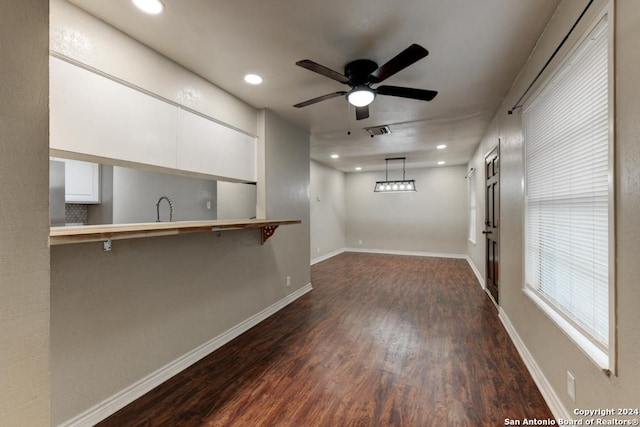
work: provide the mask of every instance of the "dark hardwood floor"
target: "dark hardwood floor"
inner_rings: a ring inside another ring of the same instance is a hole
[[[311,267],[314,290],[209,356],[102,422],[99,426],[482,426],[504,426],[506,419],[553,418],[498,318],[496,310],[482,290],[465,260],[369,254],[345,253]]]

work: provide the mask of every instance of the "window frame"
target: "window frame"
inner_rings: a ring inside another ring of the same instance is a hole
[[[615,134],[614,130],[615,120],[615,84],[614,51],[615,18],[613,2],[608,1],[585,28],[582,33],[562,60],[535,91],[526,101],[522,111],[539,96],[558,74],[562,72],[568,61],[602,20],[607,18],[607,35],[608,124],[608,277],[608,346],[604,351],[589,338],[577,327],[566,319],[555,307],[540,294],[529,288],[526,282],[525,260],[527,255],[526,236],[526,209],[525,205],[526,191],[526,141],[523,134],[523,203],[522,290],[533,303],[540,308],[583,353],[607,375],[617,375],[616,277],[615,250],[615,233],[616,229],[615,204]],[[524,132],[524,120],[522,126]]]

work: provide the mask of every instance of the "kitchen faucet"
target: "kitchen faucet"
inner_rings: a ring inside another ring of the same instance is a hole
[[[172,221],[173,213],[173,204],[169,197],[165,196],[161,196],[158,200],[157,205],[156,203],[157,211],[157,217],[156,222],[161,222],[160,217],[160,204],[163,199],[167,201],[169,205],[170,212],[169,221],[170,222]]]

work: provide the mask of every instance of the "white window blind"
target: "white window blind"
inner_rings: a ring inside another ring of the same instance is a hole
[[[476,186],[475,171],[472,171],[468,177],[469,191],[469,233],[468,238],[472,243],[476,243]]]
[[[526,194],[525,199],[525,286],[598,348],[606,350],[609,343],[609,144],[609,118],[608,39],[606,16],[595,27],[582,43],[559,69],[545,87],[525,107],[523,118],[525,149]]]

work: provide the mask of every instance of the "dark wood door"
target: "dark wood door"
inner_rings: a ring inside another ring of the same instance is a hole
[[[500,212],[499,201],[499,171],[500,167],[499,144],[485,157],[485,180],[486,186],[485,199],[485,227],[482,233],[485,235],[486,255],[486,285],[489,292],[495,303],[499,305],[499,222],[500,224],[499,216]]]

